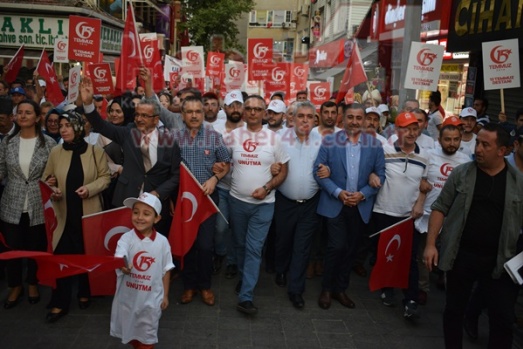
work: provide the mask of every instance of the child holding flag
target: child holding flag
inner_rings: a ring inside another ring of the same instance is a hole
[[[132,222],[134,229],[122,235],[117,245],[115,256],[125,258],[127,267],[117,270],[117,288],[112,306],[110,332],[111,336],[121,338],[124,344],[129,343],[135,348],[153,348],[154,344],[158,342],[157,336],[159,321],[162,311],[168,307],[168,299],[170,272],[174,267],[169,243],[163,235],[157,233],[153,225],[159,221],[162,205],[160,201],[155,195],[145,192],[137,198],[128,198],[124,200],[124,205],[132,209]]]

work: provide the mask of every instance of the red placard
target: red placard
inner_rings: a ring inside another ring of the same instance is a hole
[[[309,85],[310,91],[310,100],[312,104],[319,108],[324,102],[328,101],[331,95],[330,87],[330,83],[328,82],[321,82],[319,83],[312,83]]]
[[[309,73],[309,65],[301,63],[291,63],[290,68],[290,79],[289,94],[288,99],[291,101],[295,100],[297,91],[306,90],[307,85],[307,81]]]
[[[179,71],[174,71],[169,73],[170,80],[169,81],[171,90],[173,90],[173,92],[178,90],[180,82],[180,77],[179,79],[180,73]]]
[[[92,62],[96,63],[100,61],[100,49],[101,27],[101,20],[99,19],[77,16],[69,16],[69,43],[68,54],[69,60],[74,60],[86,62]]]
[[[211,78],[212,85],[210,89],[219,89],[221,84],[221,78],[224,72],[224,62],[225,56],[223,53],[215,52],[208,52],[207,58],[206,71],[206,75]]]
[[[290,63],[276,63],[271,66],[269,72],[270,74],[264,82],[265,99],[268,102],[272,93],[277,91],[281,91],[285,93],[286,99],[287,101],[289,97],[289,90],[290,80],[289,75]]]
[[[270,74],[270,69],[272,64],[273,58],[273,39],[248,39],[248,80],[265,80]]]
[[[94,94],[101,94],[103,95],[112,94],[114,90],[111,71],[109,63],[98,63],[94,64],[89,64],[88,69],[93,85],[93,90]]]

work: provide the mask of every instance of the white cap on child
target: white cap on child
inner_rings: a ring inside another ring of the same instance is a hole
[[[155,195],[145,192],[144,192],[137,198],[128,198],[123,201],[123,204],[127,207],[131,209],[133,209],[134,204],[137,202],[141,202],[151,207],[155,210],[158,215],[160,215],[162,209],[162,205],[159,199]]]

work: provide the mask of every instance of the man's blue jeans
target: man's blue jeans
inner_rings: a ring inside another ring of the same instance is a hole
[[[236,257],[236,253],[233,242],[231,230],[229,224],[224,220],[222,216],[218,214],[216,221],[216,227],[214,239],[215,243],[215,253],[218,255],[223,256],[227,255],[226,260],[226,265],[237,265]],[[221,188],[217,186],[217,190],[219,194],[219,204],[218,206],[223,216],[230,222],[230,210],[229,197],[230,199],[229,191]]]
[[[252,301],[253,297],[253,292],[258,280],[263,246],[271,223],[274,211],[274,203],[253,204],[244,202],[230,196],[231,222],[238,266],[242,286],[239,295],[239,302],[248,301]]]

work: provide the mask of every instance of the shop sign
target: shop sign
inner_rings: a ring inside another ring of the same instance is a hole
[[[448,34],[449,44],[449,51],[480,51],[482,42],[501,40],[513,38],[523,39],[522,18],[523,0],[460,0],[458,1],[452,1],[452,7]]]
[[[341,39],[322,45],[313,47],[309,51],[309,61],[310,67],[316,68],[323,67],[331,67],[335,66],[344,61],[345,57],[345,39]]]
[[[510,39],[508,40],[486,42],[482,43],[483,61],[483,65],[485,90],[501,89],[506,88],[515,88],[520,87],[519,47],[518,43],[518,39]]]
[[[378,29],[378,36],[379,40],[403,39],[404,35],[405,22],[409,20],[405,18],[407,6],[407,0],[381,0],[379,9],[377,6],[373,8],[374,12],[373,21],[378,20],[379,22],[377,26],[373,22],[372,27]],[[422,1],[421,36],[426,37],[436,36],[448,29],[451,1],[431,0]]]
[[[0,14],[0,46],[6,47],[19,47],[22,43],[28,48],[53,48],[57,36],[67,36],[69,32],[69,17],[56,17],[34,16],[29,15],[25,16],[6,14]],[[120,54],[123,30],[102,25],[101,34],[101,53]]]

